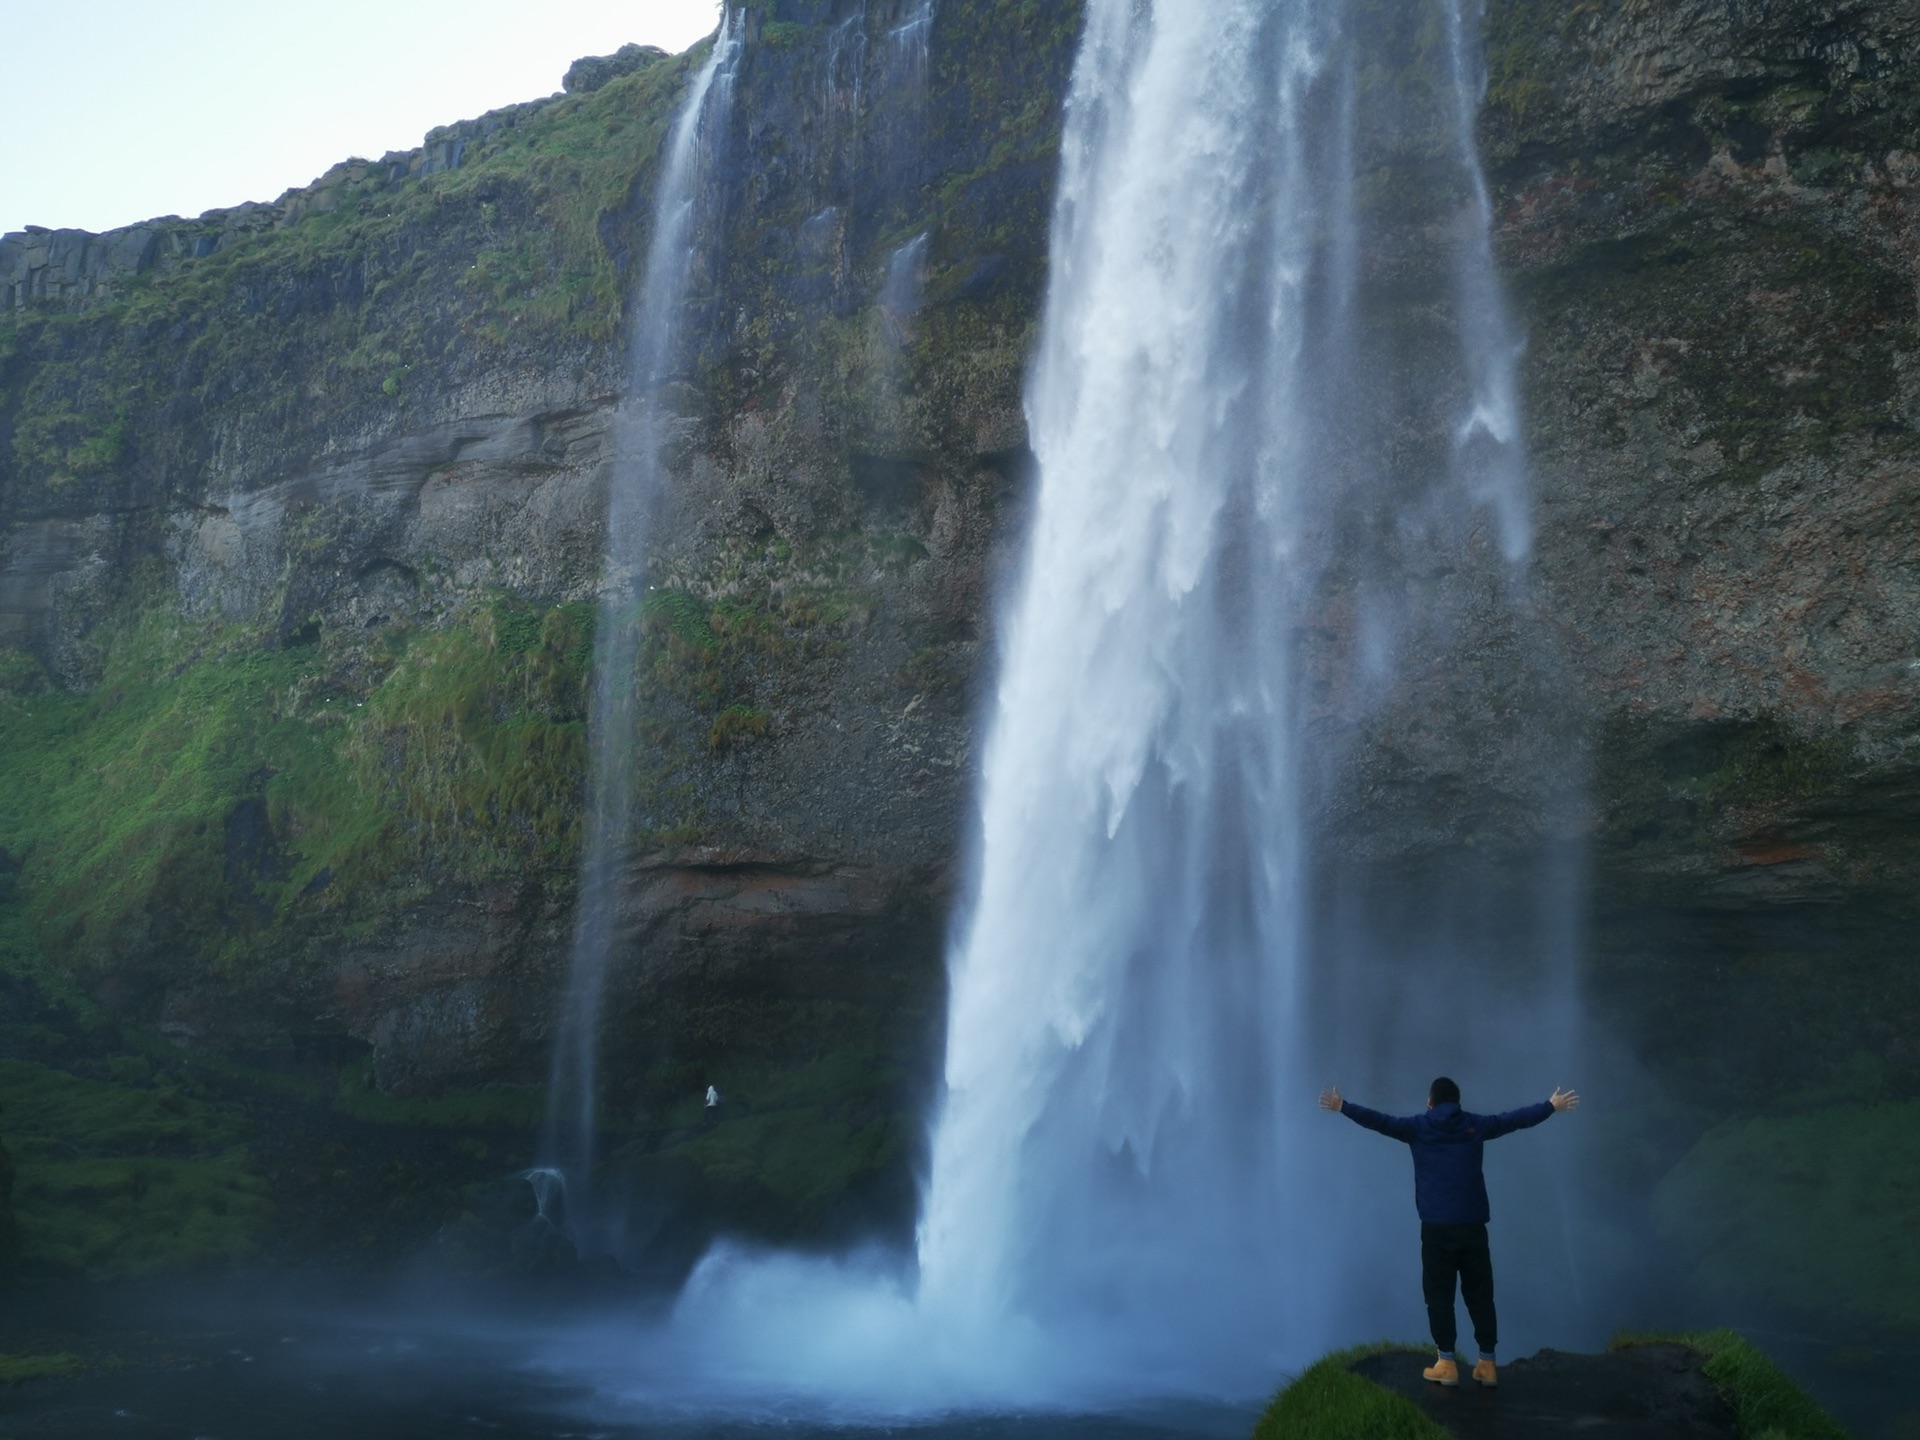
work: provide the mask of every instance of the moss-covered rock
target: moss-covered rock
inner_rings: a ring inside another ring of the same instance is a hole
[[[1920,1330],[1920,1238],[1910,1220],[1920,1189],[1920,1101],[1872,1104],[1863,1100],[1725,1121],[1704,1135],[1659,1185],[1653,1210],[1675,1252],[1695,1266],[1695,1283],[1709,1293],[1800,1314],[1841,1313],[1854,1323]],[[1877,1077],[1861,1076],[1850,1089],[1865,1098],[1877,1093]]]
[[[1405,1399],[1352,1372],[1353,1362],[1378,1353],[1416,1355],[1415,1347],[1381,1344],[1344,1350],[1322,1358],[1283,1388],[1263,1413],[1253,1432],[1254,1440],[1390,1440],[1443,1440],[1448,1433]]]
[[[1632,1335],[1619,1337],[1606,1355],[1575,1355],[1549,1351],[1502,1369],[1509,1390],[1523,1390],[1527,1415],[1543,1425],[1559,1422],[1571,1430],[1603,1426],[1609,1416],[1636,1426],[1667,1423],[1675,1433],[1723,1435],[1741,1440],[1842,1440],[1846,1432],[1751,1343],[1730,1330],[1670,1335]],[[1254,1440],[1438,1440],[1449,1435],[1480,1433],[1484,1414],[1419,1378],[1422,1365],[1431,1362],[1431,1351],[1381,1343],[1335,1353],[1314,1364],[1279,1392],[1255,1427]]]

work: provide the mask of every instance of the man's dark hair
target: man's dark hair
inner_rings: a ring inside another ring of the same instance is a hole
[[[1459,1104],[1461,1093],[1456,1081],[1442,1075],[1433,1081],[1429,1090],[1429,1102],[1436,1105],[1449,1102]]]

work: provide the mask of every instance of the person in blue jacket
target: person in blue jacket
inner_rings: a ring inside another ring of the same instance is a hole
[[[1414,1167],[1416,1207],[1421,1220],[1423,1293],[1438,1354],[1434,1365],[1423,1371],[1424,1378],[1445,1385],[1457,1385],[1455,1292],[1456,1276],[1474,1328],[1480,1356],[1471,1377],[1484,1386],[1497,1385],[1494,1285],[1487,1232],[1490,1210],[1483,1172],[1483,1143],[1541,1123],[1555,1113],[1578,1106],[1578,1094],[1556,1088],[1549,1100],[1498,1115],[1480,1116],[1461,1109],[1459,1087],[1451,1078],[1434,1079],[1423,1115],[1392,1117],[1344,1099],[1336,1087],[1320,1095],[1321,1109],[1344,1114],[1362,1126],[1410,1145]]]

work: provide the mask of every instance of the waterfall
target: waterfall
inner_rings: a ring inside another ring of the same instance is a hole
[[[662,478],[672,418],[662,392],[680,364],[681,320],[719,138],[725,132],[741,45],[739,12],[729,11],[705,61],[695,73],[669,133],[656,189],[650,250],[636,295],[629,363],[629,393],[618,415],[608,521],[606,558],[595,645],[585,850],[567,986],[558,1019],[537,1188],[543,1216],[550,1196],[565,1195],[567,1223],[577,1245],[587,1246],[596,1125],[596,1081],[601,1003],[616,932],[622,870],[631,836],[638,693],[636,666],[647,521]]]
[[[963,1313],[1015,1311],[1084,1330],[1123,1365],[1238,1362],[1248,1344],[1285,1347],[1291,1306],[1269,1302],[1270,1286],[1297,1287],[1288,1159],[1312,1113],[1282,1100],[1297,1075],[1301,849],[1290,630],[1303,506],[1301,376],[1321,198],[1305,115],[1336,33],[1326,6],[1239,1],[1206,7],[1094,2],[1069,98],[1048,305],[1027,411],[1040,480],[1022,589],[1005,624],[1003,670],[983,763],[977,896],[952,960],[946,1106],[937,1124],[920,1248],[925,1298]],[[1134,1344],[1158,1331],[1172,1346]]]
[[[911,0],[887,35],[888,65],[890,77],[896,85],[917,88],[925,87],[935,4],[935,0]]]
[[[1528,979],[1501,991],[1481,949],[1478,1008],[1458,1005],[1413,968],[1356,994],[1382,937],[1337,915],[1315,916],[1311,882],[1324,849],[1319,809],[1366,739],[1329,737],[1325,681],[1372,668],[1350,732],[1424,682],[1410,648],[1455,644],[1479,595],[1514,589],[1531,541],[1513,340],[1491,255],[1491,206],[1472,137],[1480,84],[1461,0],[1443,0],[1445,48],[1434,107],[1453,154],[1433,167],[1451,207],[1454,365],[1386,387],[1366,379],[1400,365],[1357,309],[1360,258],[1383,217],[1355,200],[1356,127],[1355,68],[1407,37],[1373,32],[1334,0],[1228,0],[1208,6],[1093,0],[1068,104],[1049,296],[1027,410],[1040,480],[1022,582],[1004,624],[1001,676],[982,765],[976,890],[952,954],[945,1106],[937,1118],[919,1245],[922,1305],[964,1317],[1020,1315],[1077,1340],[1132,1386],[1236,1385],[1312,1350],[1362,1307],[1349,1297],[1366,1282],[1339,1253],[1378,1249],[1380,1234],[1412,1233],[1408,1196],[1355,1195],[1336,1172],[1372,1161],[1314,1110],[1315,1065],[1340,1064],[1350,1085],[1397,1083],[1377,1104],[1415,1110],[1430,1075],[1451,1067],[1525,1091],[1468,1095],[1487,1109],[1544,1097],[1556,1078],[1541,1065],[1571,1034],[1562,960],[1548,937],[1464,925],[1460,948],[1520,945]],[[1451,411],[1445,454],[1427,462],[1384,439],[1407,419]],[[1357,610],[1351,640],[1321,643],[1332,612]],[[1416,583],[1437,569],[1450,576],[1437,602]]]
[[[1038,475],[1023,564],[1004,611],[965,893],[953,930],[945,1069],[913,1266],[714,1249],[689,1281],[669,1327],[609,1359],[628,1391],[726,1407],[811,1401],[838,1414],[1035,1405],[1106,1406],[1173,1394],[1254,1397],[1331,1345],[1419,1328],[1414,1215],[1404,1153],[1314,1106],[1327,1080],[1387,1110],[1416,1110],[1433,1075],[1451,1071],[1482,1110],[1544,1098],[1578,1047],[1570,960],[1579,871],[1565,832],[1568,757],[1552,719],[1553,665],[1529,606],[1530,510],[1513,329],[1493,264],[1491,204],[1472,135],[1481,92],[1473,0],[1363,7],[1359,0],[1090,0],[1065,118],[1046,310],[1025,404]],[[1494,1163],[1506,1311],[1560,1343],[1586,1323],[1569,1309],[1557,1137],[1509,1141]],[[1482,864],[1480,831],[1539,840]],[[886,289],[905,295],[918,241],[895,253]]]

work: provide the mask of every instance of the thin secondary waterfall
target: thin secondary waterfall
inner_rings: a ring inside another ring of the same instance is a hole
[[[637,293],[629,365],[629,395],[619,414],[609,509],[606,565],[596,637],[585,852],[568,981],[554,1046],[548,1114],[541,1142],[541,1166],[533,1177],[543,1216],[558,1198],[567,1206],[564,1221],[578,1244],[589,1245],[587,1204],[595,1153],[596,1081],[601,1004],[617,922],[621,873],[630,840],[638,694],[636,658],[647,521],[661,480],[671,421],[661,393],[680,363],[681,318],[717,140],[725,131],[740,48],[738,12],[730,11],[706,59],[691,81],[668,137],[656,194],[649,256]]]
[[[1468,482],[1474,502],[1491,508],[1497,520],[1502,552],[1509,561],[1521,561],[1531,548],[1531,509],[1515,363],[1519,353],[1491,249],[1492,207],[1475,137],[1475,122],[1485,88],[1485,69],[1460,0],[1444,0],[1454,140],[1460,169],[1468,181],[1470,198],[1460,227],[1454,269],[1462,355],[1471,383],[1471,407],[1455,429],[1455,446],[1470,467]]]

